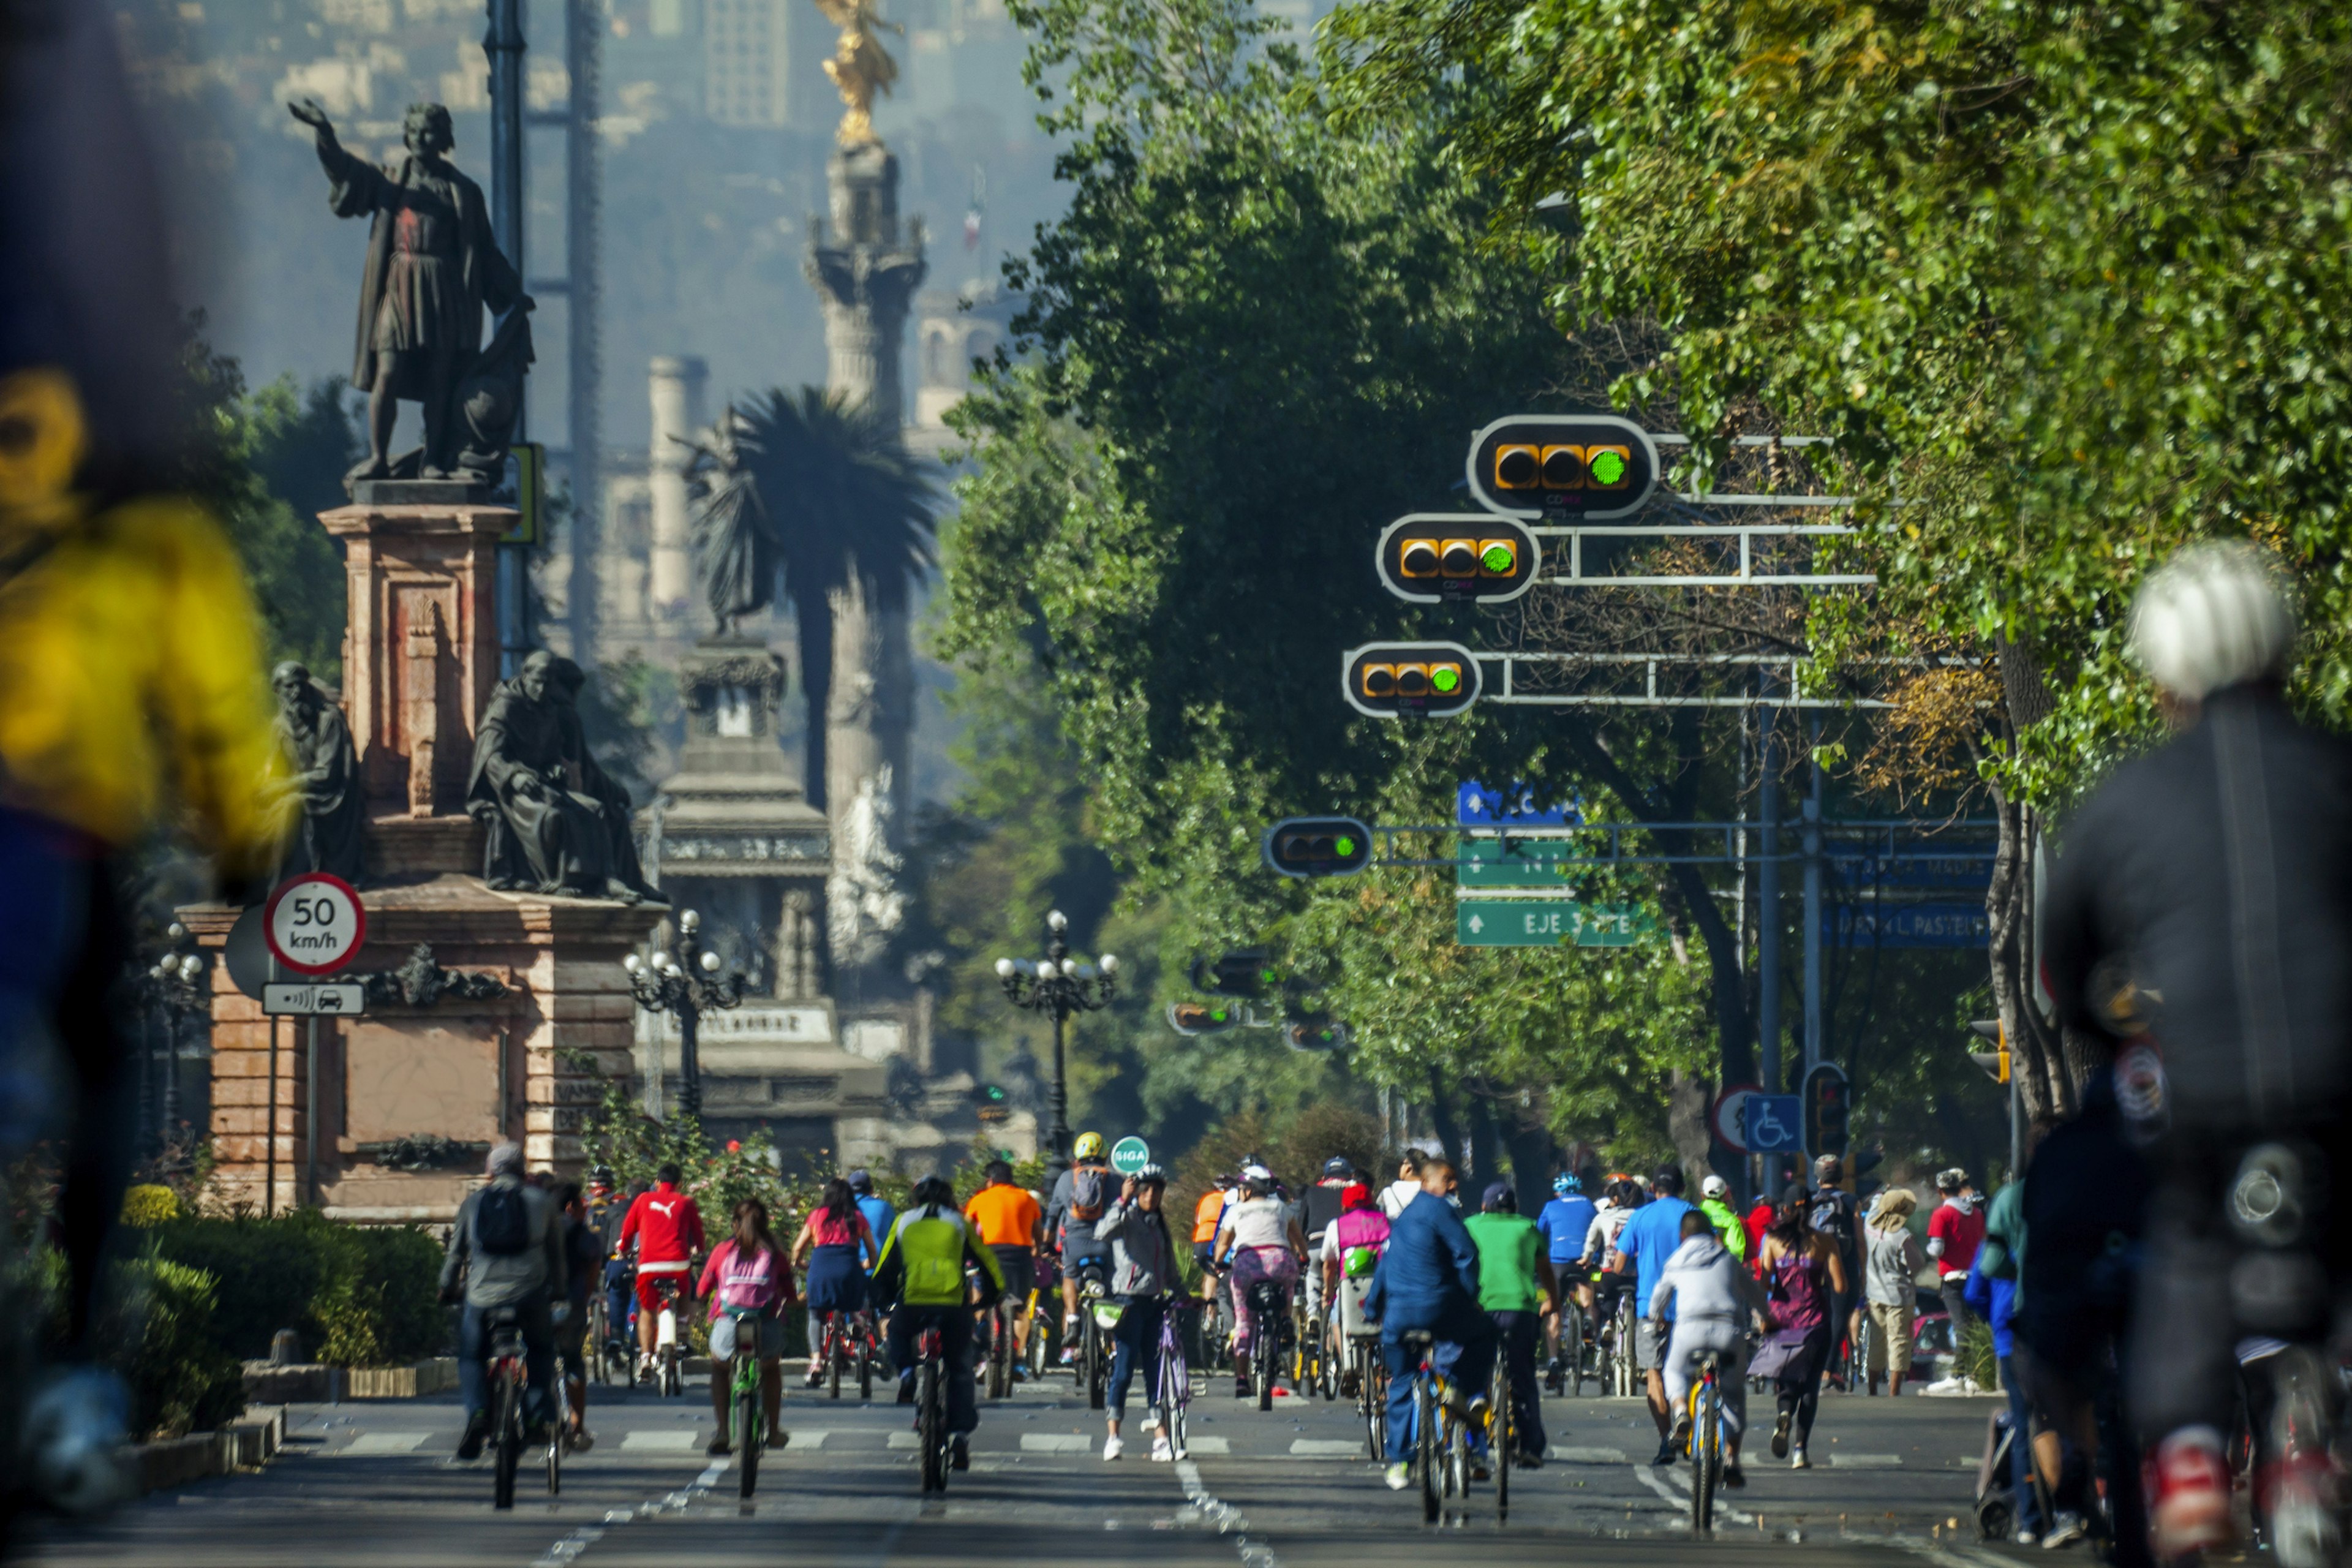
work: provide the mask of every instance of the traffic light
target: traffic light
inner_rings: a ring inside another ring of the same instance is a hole
[[[1343,694],[1359,711],[1373,717],[1398,718],[1404,716],[1451,717],[1467,710],[1478,698],[1481,678],[1470,650],[1453,643],[1368,644],[1343,655]]]
[[[1211,995],[1253,998],[1262,996],[1279,978],[1267,963],[1268,955],[1263,949],[1232,951],[1213,961],[1195,958],[1188,968],[1191,980],[1197,990]]]
[[[1005,1121],[1009,1119],[1011,1109],[1006,1092],[1001,1086],[992,1083],[981,1086],[974,1093],[978,1102],[976,1112],[977,1119],[983,1123],[992,1124]]]
[[[1222,1032],[1237,1026],[1243,1017],[1240,1006],[1223,1003],[1205,1004],[1180,1002],[1170,1005],[1167,1016],[1170,1026],[1179,1036],[1194,1037]]]
[[[1290,1022],[1286,1027],[1286,1039],[1291,1049],[1302,1052],[1317,1052],[1341,1049],[1348,1044],[1349,1033],[1344,1024],[1325,1016]]]
[[[1486,506],[1511,517],[1555,521],[1601,521],[1629,516],[1645,504],[1657,483],[1662,466],[1649,433],[1629,421],[1607,416],[1530,416],[1497,419],[1473,437],[1467,473],[1473,493]]]
[[[1267,829],[1262,839],[1262,854],[1266,867],[1279,874],[1297,879],[1354,875],[1370,866],[1373,847],[1370,830],[1362,821],[1345,817],[1304,817],[1286,819]]]
[[[1820,1062],[1807,1072],[1802,1089],[1807,1150],[1813,1155],[1844,1155],[1848,1147],[1851,1102],[1849,1079],[1842,1068],[1832,1063]]]
[[[1417,603],[1453,601],[1504,602],[1517,597],[1533,585],[1541,564],[1540,545],[1524,525],[1492,514],[1411,514],[1391,523],[1381,534],[1376,552],[1376,564],[1384,585],[1398,598]]]

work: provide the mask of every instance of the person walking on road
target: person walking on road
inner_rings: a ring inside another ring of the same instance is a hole
[[[1740,1463],[1746,1412],[1748,1348],[1750,1325],[1760,1322],[1767,1296],[1749,1272],[1728,1250],[1707,1215],[1685,1211],[1679,1224],[1681,1242],[1667,1261],[1644,1310],[1647,1317],[1669,1335],[1663,1370],[1667,1399],[1674,1414],[1669,1447],[1678,1454],[1689,1441],[1688,1397],[1701,1354],[1712,1352],[1718,1356],[1717,1376],[1727,1458],[1722,1479],[1727,1489],[1739,1489],[1746,1484]],[[1669,1301],[1675,1310],[1670,1325],[1664,1316]]]
[[[1941,1200],[1927,1224],[1927,1255],[1937,1263],[1940,1295],[1952,1328],[1953,1342],[1957,1346],[1971,1311],[1965,1300],[1965,1286],[1975,1256],[1985,1233],[1986,1216],[1965,1171],[1956,1168],[1938,1173],[1935,1182]]]
[[[1108,1432],[1102,1455],[1104,1461],[1118,1460],[1125,1451],[1121,1433],[1129,1391],[1139,1365],[1152,1438],[1151,1459],[1163,1462],[1186,1457],[1173,1449],[1160,1382],[1159,1344],[1171,1298],[1179,1286],[1177,1252],[1163,1207],[1168,1173],[1157,1163],[1149,1163],[1125,1180],[1118,1198],[1096,1226],[1095,1238],[1110,1246],[1110,1293],[1123,1310],[1112,1334],[1114,1355],[1108,1392]]]
[[[449,1236],[438,1283],[441,1300],[464,1303],[459,1324],[458,1376],[467,1423],[457,1457],[467,1461],[480,1457],[486,1438],[488,1319],[493,1310],[513,1307],[520,1316],[530,1404],[526,1415],[529,1442],[545,1442],[552,1415],[555,1351],[553,1306],[566,1296],[565,1247],[560,1213],[551,1194],[525,1184],[523,1148],[509,1141],[491,1149],[486,1163],[488,1184],[468,1194],[460,1205]]]
[[[1386,1427],[1387,1486],[1400,1491],[1409,1485],[1415,1362],[1402,1339],[1408,1331],[1432,1334],[1431,1363],[1452,1380],[1461,1407],[1456,1413],[1481,1426],[1495,1349],[1495,1329],[1480,1307],[1480,1268],[1477,1247],[1448,1197],[1457,1180],[1450,1160],[1428,1155],[1420,1162],[1422,1191],[1396,1217],[1363,1305],[1366,1316],[1381,1323],[1382,1354],[1390,1377]]]
[[[1682,1245],[1681,1217],[1696,1210],[1681,1197],[1685,1180],[1679,1168],[1663,1167],[1651,1177],[1652,1199],[1636,1209],[1619,1234],[1611,1268],[1621,1275],[1632,1273],[1637,1311],[1651,1300],[1664,1265]],[[1654,1466],[1672,1463],[1671,1415],[1663,1373],[1666,1337],[1658,1319],[1644,1315],[1638,1319],[1635,1330],[1635,1366],[1644,1373],[1645,1394],[1660,1441]]]
[[[1767,1331],[1750,1364],[1751,1374],[1774,1377],[1778,1386],[1778,1412],[1770,1445],[1774,1458],[1788,1458],[1792,1468],[1810,1468],[1807,1447],[1817,1407],[1822,1381],[1835,1334],[1832,1318],[1834,1303],[1848,1286],[1843,1256],[1830,1239],[1811,1228],[1812,1198],[1801,1184],[1792,1183],[1785,1191],[1772,1226],[1767,1231],[1759,1257],[1768,1291]]]
[[[1813,1162],[1814,1185],[1809,1223],[1815,1233],[1825,1237],[1839,1253],[1843,1280],[1830,1306],[1831,1338],[1828,1368],[1830,1378],[1842,1391],[1848,1386],[1846,1363],[1840,1355],[1842,1346],[1859,1342],[1863,1310],[1860,1292],[1863,1269],[1861,1228],[1858,1205],[1853,1194],[1842,1188],[1843,1164],[1837,1156],[1824,1153]]]
[[[1464,1221],[1479,1255],[1480,1305],[1494,1324],[1508,1384],[1517,1453],[1494,1456],[1496,1463],[1517,1463],[1527,1469],[1540,1467],[1547,1446],[1537,1384],[1536,1354],[1544,1319],[1557,1312],[1559,1287],[1535,1223],[1518,1215],[1516,1190],[1507,1182],[1491,1184],[1482,1196],[1482,1213]]]
[[[1890,1395],[1900,1395],[1913,1360],[1913,1329],[1916,1302],[1916,1278],[1927,1262],[1907,1225],[1917,1205],[1916,1196],[1906,1188],[1890,1187],[1881,1194],[1866,1227],[1864,1295],[1872,1325],[1867,1372],[1869,1392],[1874,1396],[1884,1377]]]

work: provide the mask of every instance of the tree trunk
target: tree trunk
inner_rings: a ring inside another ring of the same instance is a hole
[[[1675,1069],[1670,1072],[1667,1098],[1667,1131],[1685,1179],[1686,1190],[1696,1194],[1706,1174],[1711,1173],[1712,1133],[1706,1118],[1713,1098],[1706,1081]]]
[[[2009,1047],[2025,1115],[2072,1116],[2090,1066],[2036,1001],[2038,949],[2034,922],[2034,858],[2041,830],[2038,813],[1998,790],[1992,792],[2000,837],[1987,900],[1990,977],[1997,1013]],[[2047,716],[2053,704],[2031,646],[2000,638],[1996,645],[2013,747],[2022,731]]]
[[[1429,1075],[1430,1108],[1432,1122],[1437,1132],[1443,1152],[1460,1172],[1466,1164],[1465,1141],[1460,1124],[1454,1114],[1448,1094],[1437,1072],[1433,1068]]]
[[[1488,1184],[1501,1176],[1501,1163],[1493,1103],[1482,1086],[1473,1086],[1468,1093],[1469,1168],[1465,1173],[1465,1207],[1470,1212],[1477,1212],[1477,1195]]]

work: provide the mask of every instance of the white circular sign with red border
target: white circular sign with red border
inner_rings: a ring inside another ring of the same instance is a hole
[[[340,878],[320,871],[292,877],[274,891],[264,912],[263,931],[269,952],[283,966],[307,976],[325,975],[343,969],[357,954],[365,938],[366,914],[356,890]]]
[[[1762,1093],[1761,1085],[1743,1083],[1726,1087],[1714,1102],[1710,1113],[1711,1127],[1717,1139],[1736,1152],[1748,1152],[1745,1139],[1744,1120],[1744,1105],[1749,1095]]]

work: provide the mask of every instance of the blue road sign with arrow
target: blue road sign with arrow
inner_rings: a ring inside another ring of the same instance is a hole
[[[1538,805],[1536,788],[1515,780],[1507,791],[1491,790],[1476,780],[1465,780],[1457,787],[1456,825],[1467,827],[1525,827],[1577,826],[1582,822],[1580,807],[1572,800],[1549,805]]]

